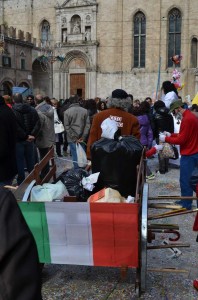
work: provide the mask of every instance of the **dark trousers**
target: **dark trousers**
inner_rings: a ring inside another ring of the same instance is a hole
[[[33,170],[34,166],[35,159],[34,158],[34,142],[25,141],[23,142],[16,143],[16,157],[18,174],[17,181],[18,185],[19,185],[24,181],[25,177],[25,172],[24,170],[25,166],[25,162],[29,173]]]

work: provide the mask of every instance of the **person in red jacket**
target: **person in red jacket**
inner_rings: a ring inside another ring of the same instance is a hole
[[[198,165],[198,117],[194,113],[187,109],[184,109],[184,103],[180,100],[173,102],[170,106],[170,111],[175,114],[182,113],[182,119],[179,134],[174,134],[176,133],[171,134],[167,132],[160,134],[159,139],[162,142],[167,142],[173,144],[180,145],[181,160],[180,161],[180,181],[181,195],[184,196],[189,196],[189,197],[193,196],[193,190],[190,184],[190,178],[194,168]],[[192,207],[192,201],[188,200],[182,200],[177,202],[178,205],[179,203],[182,207],[190,210]]]
[[[110,119],[115,120],[118,124],[118,126],[121,130],[121,135],[132,135],[139,139],[140,139],[140,132],[138,119],[127,111],[131,107],[131,99],[125,91],[121,89],[117,89],[112,92],[112,96],[108,98],[108,102],[107,103],[108,109],[102,111],[94,116],[91,128],[87,145],[87,156],[90,160],[91,156],[90,149],[93,143],[101,138],[102,129],[101,128],[101,123],[110,116]]]

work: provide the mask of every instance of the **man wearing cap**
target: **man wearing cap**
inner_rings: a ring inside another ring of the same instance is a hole
[[[91,145],[96,141],[100,139],[102,131],[101,128],[101,124],[105,119],[109,118],[116,121],[121,131],[121,135],[132,135],[139,139],[140,139],[139,123],[137,118],[128,112],[128,110],[131,106],[131,99],[125,91],[121,89],[117,89],[112,92],[112,96],[108,98],[107,105],[108,109],[100,112],[94,116],[91,128],[87,145],[87,157],[91,159],[90,149]]]
[[[175,114],[182,113],[182,119],[179,133],[175,133],[171,134],[167,132],[160,134],[159,138],[161,142],[167,142],[171,144],[175,144],[180,145],[181,160],[180,161],[180,180],[181,196],[189,196],[189,197],[193,196],[193,190],[190,185],[189,181],[193,170],[198,164],[198,117],[193,113],[190,110],[184,109],[184,104],[181,100],[177,100],[170,105],[170,112],[173,112]],[[183,200],[178,202],[183,208],[190,209],[192,208],[192,201],[188,200]]]

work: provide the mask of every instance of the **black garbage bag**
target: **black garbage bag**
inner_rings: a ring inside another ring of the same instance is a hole
[[[63,182],[67,189],[70,196],[76,196],[78,202],[86,202],[88,198],[91,194],[90,192],[84,189],[81,183],[81,181],[83,177],[87,177],[89,176],[88,172],[80,168],[78,169],[71,169],[61,174],[57,180],[61,180]]]
[[[196,167],[195,168],[192,173],[190,180],[190,184],[194,192],[196,192],[196,186],[198,183],[198,166]]]
[[[140,161],[142,153],[143,147],[139,140],[132,136],[124,136],[119,139],[115,140],[103,138],[93,144],[91,149],[92,163],[92,173],[100,172],[99,178],[94,191],[95,192],[105,187],[109,187],[118,190],[122,196],[127,197],[128,195],[135,196],[137,176],[137,168],[136,168]]]

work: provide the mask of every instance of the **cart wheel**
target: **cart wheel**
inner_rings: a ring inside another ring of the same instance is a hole
[[[141,250],[141,261],[140,280],[141,292],[145,292],[146,290],[146,286],[147,266],[147,247],[148,227],[148,183],[145,183],[143,187],[142,202],[142,206],[141,225],[141,246],[140,244]]]

